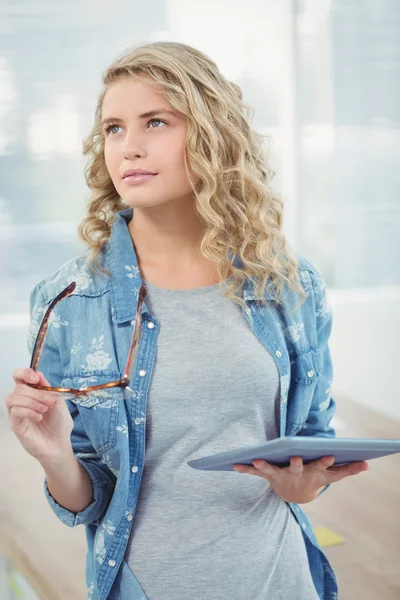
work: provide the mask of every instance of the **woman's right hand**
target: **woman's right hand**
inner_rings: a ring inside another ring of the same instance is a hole
[[[52,460],[71,451],[71,434],[73,427],[73,420],[63,396],[59,393],[40,390],[29,387],[26,383],[33,383],[45,386],[50,385],[44,375],[29,368],[23,368],[14,370],[13,377],[16,384],[12,393],[6,398],[6,402],[11,428],[26,451],[40,462]]]

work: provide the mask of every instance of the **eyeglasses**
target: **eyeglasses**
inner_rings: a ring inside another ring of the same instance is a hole
[[[67,395],[87,395],[92,392],[99,390],[118,387],[129,389],[130,376],[132,356],[134,348],[139,346],[142,329],[142,321],[141,310],[146,291],[144,284],[142,284],[139,293],[137,309],[135,319],[133,332],[126,364],[123,377],[119,380],[81,388],[71,388],[46,386],[30,383],[25,384],[36,389],[60,393]],[[76,287],[76,282],[73,281],[62,291],[58,295],[50,304],[43,318],[37,334],[30,364],[30,368],[37,371],[45,340],[49,324],[51,314],[56,305],[62,300],[72,294]]]

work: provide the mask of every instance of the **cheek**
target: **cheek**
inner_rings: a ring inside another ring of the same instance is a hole
[[[120,178],[119,177],[120,161],[117,155],[117,153],[105,147],[104,154],[104,158],[107,169],[112,180],[114,184],[118,184]]]
[[[116,153],[112,151],[113,150],[106,146],[104,150],[104,157],[107,168],[109,171],[113,171],[115,169],[116,163]]]
[[[164,148],[162,153],[160,153],[160,171],[163,170],[163,175],[170,179],[172,184],[179,185],[180,187],[184,186],[189,188],[190,186],[189,180],[186,172],[184,156],[184,148],[180,148],[171,152],[172,144],[165,148]],[[191,178],[194,178],[193,173]]]

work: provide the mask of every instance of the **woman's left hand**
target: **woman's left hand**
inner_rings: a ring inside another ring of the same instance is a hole
[[[253,461],[253,466],[238,464],[233,465],[235,471],[258,476],[266,479],[277,494],[285,501],[300,504],[309,502],[315,499],[325,486],[349,476],[356,475],[368,469],[367,461],[349,463],[341,466],[332,466],[335,460],[333,456],[327,456],[303,466],[302,457],[292,457],[288,467],[279,467],[268,463],[264,460],[258,459]]]

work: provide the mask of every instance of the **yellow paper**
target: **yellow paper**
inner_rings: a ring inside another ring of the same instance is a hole
[[[344,538],[341,537],[333,531],[327,528],[323,527],[314,528],[314,532],[317,538],[318,542],[322,548],[327,547],[339,545],[343,545],[345,542]]]

